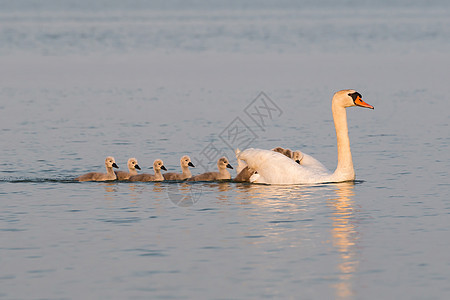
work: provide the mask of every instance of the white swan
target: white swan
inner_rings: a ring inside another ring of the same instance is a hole
[[[222,157],[217,161],[217,166],[219,170],[219,172],[208,172],[194,176],[188,179],[188,181],[207,181],[224,180],[231,179],[231,176],[227,169],[228,168],[233,169],[233,168],[229,163],[227,158],[223,157]]]
[[[276,184],[300,184],[350,181],[355,179],[355,175],[349,141],[346,111],[347,107],[357,106],[374,109],[373,107],[362,100],[362,96],[354,90],[342,90],[334,94],[332,101],[332,111],[336,131],[338,154],[338,164],[336,169],[333,173],[319,168],[299,164],[282,154],[270,150],[252,149],[247,149],[239,154],[238,158],[244,160],[250,168],[254,169],[257,173],[251,176],[250,181],[255,183]]]
[[[105,165],[107,173],[93,172],[87,173],[75,178],[75,180],[82,181],[101,181],[116,180],[116,175],[113,170],[113,167],[118,168],[117,164],[115,163],[115,159],[110,156],[105,159]]]
[[[272,151],[280,153],[293,160],[297,163],[304,166],[311,168],[315,168],[319,170],[324,172],[328,172],[325,166],[324,166],[317,160],[311,156],[304,153],[298,150],[294,151],[280,147],[272,148]],[[235,152],[238,163],[237,172],[238,175],[233,179],[236,182],[250,182],[250,177],[256,173],[256,170],[249,168],[246,163],[242,161],[239,157],[240,150],[236,148]]]
[[[154,175],[150,174],[145,174],[147,173],[136,175],[130,176],[129,181],[141,181],[145,182],[152,181],[163,181],[164,179],[163,175],[161,173],[161,169],[163,170],[167,170],[164,165],[162,160],[158,159],[156,159],[153,164],[154,173],[156,173]]]
[[[189,156],[185,155],[180,158],[180,164],[182,171],[182,173],[176,173],[170,172],[163,175],[165,180],[184,180],[192,177],[192,175],[189,169],[189,167],[195,167],[191,160]]]
[[[131,177],[129,176],[138,175],[136,169],[141,170],[140,166],[139,166],[136,158],[129,158],[127,164],[129,172],[123,171],[115,171],[115,173],[117,177],[118,180],[127,180]]]

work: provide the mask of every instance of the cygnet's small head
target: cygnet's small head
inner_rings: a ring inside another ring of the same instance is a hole
[[[182,167],[195,167],[193,163],[191,161],[190,157],[186,155],[182,157],[181,156],[180,163]]]
[[[129,169],[131,170],[135,170],[136,169],[141,170],[140,166],[139,166],[136,158],[131,158],[129,159],[127,164]]]
[[[354,90],[350,89],[346,90],[342,90],[335,93],[333,97],[333,102],[337,102],[344,107],[358,106],[361,107],[373,109],[375,108],[371,105],[367,103],[362,100],[362,95],[358,92]]]
[[[105,160],[105,166],[108,168],[119,168],[115,162],[115,161],[114,157],[108,156]]]
[[[154,161],[153,166],[153,167],[155,171],[163,169],[162,170],[168,171],[167,170],[164,165],[162,160],[158,159]]]
[[[304,155],[302,155],[304,154],[300,151],[297,150],[292,153],[292,159],[299,164],[301,163],[301,159],[302,160]]]
[[[224,169],[228,168],[233,169],[233,168],[229,163],[228,159],[225,157],[223,157],[218,160],[217,165],[219,169]]]

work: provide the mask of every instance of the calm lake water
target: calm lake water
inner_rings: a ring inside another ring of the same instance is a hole
[[[419,2],[383,2],[384,7],[321,5],[283,1],[279,3],[243,1],[234,10],[215,2],[191,1],[147,4],[137,1],[96,2],[0,1],[0,236],[0,299],[243,299],[448,299],[450,295],[450,183],[448,172],[450,168],[450,88],[448,83],[450,64],[450,6],[444,2],[422,7]],[[335,169],[337,157],[330,99],[335,91],[346,88],[357,89],[376,110],[348,109],[349,130],[357,182],[306,186],[270,186],[231,183],[186,183],[74,182],[72,178],[89,171],[104,171],[104,157],[112,155],[122,171],[129,157],[136,157],[144,172],[151,172],[152,161],[161,157],[169,171],[179,171],[179,158],[188,153],[195,165],[193,175],[215,169],[215,159],[224,154],[236,168],[233,148],[282,146],[301,150],[318,158],[330,169]],[[245,129],[245,135],[232,134]]]

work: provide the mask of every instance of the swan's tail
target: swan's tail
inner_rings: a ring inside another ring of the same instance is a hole
[[[239,156],[241,152],[241,151],[238,147],[235,151],[236,156],[238,165],[236,169],[237,174],[239,174],[247,165],[246,163],[239,158]]]

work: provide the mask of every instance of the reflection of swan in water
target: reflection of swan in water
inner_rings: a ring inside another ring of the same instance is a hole
[[[254,203],[259,207],[274,207],[282,205],[286,208],[292,207],[293,208],[298,208],[299,206],[303,206],[302,201],[309,199],[311,195],[308,191],[311,187],[299,185],[286,186],[282,185],[257,185],[245,183],[243,184],[235,184],[236,196],[236,200],[244,204]]]
[[[355,219],[354,182],[347,182],[337,184],[322,185],[317,187],[297,185],[293,186],[273,185],[235,184],[236,194],[233,201],[246,205],[263,208],[264,214],[274,212],[276,217],[273,221],[292,221],[293,212],[304,211],[306,216],[314,215],[313,210],[317,208],[317,197],[322,197],[321,191],[330,197],[326,200],[327,206],[326,211],[331,220],[331,225],[329,230],[331,234],[331,243],[333,247],[333,252],[338,253],[335,264],[337,281],[329,286],[334,289],[335,295],[334,299],[354,299],[353,284],[359,263],[358,250],[358,241],[360,237]],[[282,242],[286,239],[284,234],[269,235],[271,231],[262,230],[261,235],[269,236]],[[292,246],[304,247],[306,240],[301,239],[297,241],[289,239]],[[310,237],[311,233],[308,229],[304,235]],[[257,219],[261,216],[256,213]],[[253,217],[249,215],[247,219]]]
[[[332,240],[333,246],[340,256],[340,261],[337,266],[339,273],[338,278],[339,282],[333,285],[336,294],[334,299],[352,299],[354,295],[352,286],[353,278],[359,263],[357,255],[357,243],[359,236],[354,220],[354,202],[353,198],[354,194],[354,182],[341,183],[336,185],[336,197],[331,198],[327,201],[335,211],[331,214],[332,222]]]

